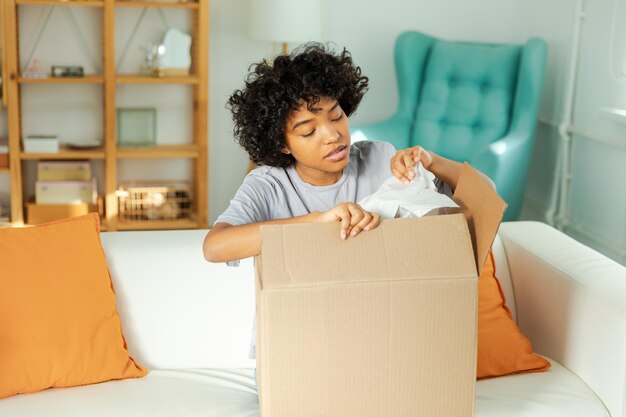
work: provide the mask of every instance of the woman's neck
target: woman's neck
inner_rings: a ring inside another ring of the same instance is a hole
[[[336,172],[327,172],[323,171],[313,168],[305,166],[296,162],[295,169],[301,179],[305,182],[312,185],[317,186],[324,186],[331,185],[337,183],[341,179],[343,174],[343,170]]]

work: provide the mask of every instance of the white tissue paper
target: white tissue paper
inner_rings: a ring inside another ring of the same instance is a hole
[[[391,177],[384,182],[377,191],[361,200],[358,204],[367,211],[378,213],[383,219],[414,217],[421,217],[435,210],[438,214],[438,209],[452,207],[459,207],[453,200],[446,195],[438,192],[434,183],[435,175],[423,168],[422,163],[417,163],[415,179],[408,184],[403,183],[395,177]]]

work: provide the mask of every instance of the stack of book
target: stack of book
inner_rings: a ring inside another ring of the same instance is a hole
[[[85,214],[89,212],[100,212],[99,208],[96,182],[92,175],[90,162],[86,161],[39,161],[37,169],[37,177],[35,195],[35,203],[28,204],[28,224],[38,224],[63,218]]]

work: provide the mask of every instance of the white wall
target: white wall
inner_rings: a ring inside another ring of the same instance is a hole
[[[620,261],[626,264],[626,117],[620,123],[609,118],[600,110],[604,107],[626,109],[626,78],[614,79],[612,73],[624,74],[626,67],[626,2],[622,0],[607,1],[594,0],[586,2],[585,12],[587,16],[584,23],[580,57],[580,71],[578,79],[574,121],[574,129],[572,186],[569,209],[569,233]],[[613,43],[611,39],[614,18],[615,22]]]
[[[393,61],[393,47],[399,33],[409,30],[418,30],[437,37],[489,42],[509,42],[513,40],[512,28],[515,19],[513,7],[515,0],[480,0],[469,2],[457,0],[394,0],[379,2],[364,3],[356,0],[335,1],[323,0],[323,33],[326,40],[334,42],[339,47],[346,47],[351,52],[356,63],[362,67],[363,73],[370,78],[370,90],[364,99],[361,106],[353,118],[351,123],[359,123],[382,119],[392,114],[395,110],[397,99],[397,91]]]
[[[209,103],[209,218],[211,223],[228,205],[231,198],[243,179],[248,165],[248,158],[242,148],[234,142],[232,131],[233,126],[230,112],[225,108],[228,98],[235,89],[243,87],[245,77],[251,64],[278,52],[277,46],[252,40],[248,35],[249,9],[249,0],[211,0],[211,7]]]
[[[573,123],[574,137],[572,151],[571,193],[566,203],[565,232],[620,262],[626,263],[626,149],[626,118],[620,123],[607,116],[601,109],[607,107],[626,109],[626,79],[616,80],[611,73],[621,74],[626,68],[626,0],[587,0],[584,4],[586,16],[582,27]],[[548,2],[533,0],[522,3],[518,12],[525,24],[518,27],[518,34],[539,34],[548,40],[550,47],[550,60],[540,117],[532,174],[527,188],[525,217],[543,219],[552,188],[553,169],[559,137],[557,127],[562,116],[563,98],[570,53],[574,2],[563,0]],[[614,23],[614,37],[611,41]]]

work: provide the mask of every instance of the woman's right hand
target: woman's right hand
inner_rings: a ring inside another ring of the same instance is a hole
[[[321,223],[330,222],[341,222],[341,238],[346,239],[349,237],[353,237],[363,230],[371,230],[375,228],[380,224],[381,219],[380,214],[368,212],[355,203],[342,203],[325,212],[320,213],[316,221]]]

